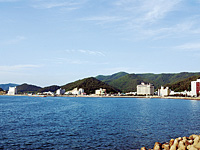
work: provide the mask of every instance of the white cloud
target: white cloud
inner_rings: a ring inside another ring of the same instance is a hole
[[[25,65],[12,65],[8,66],[4,65],[0,66],[0,71],[12,72],[21,70],[33,68],[38,68],[42,66],[37,65],[27,64]]]
[[[34,0],[35,5],[34,3],[32,6],[33,8],[42,9],[60,8],[66,9],[69,10],[73,10],[78,9],[80,5],[84,3],[84,0],[83,1],[79,1],[75,2],[71,0],[68,0],[67,2],[63,0],[45,0],[41,1],[39,0],[35,2]]]
[[[88,17],[80,19],[83,21],[96,21],[106,23],[110,22],[114,22],[123,21],[127,19],[128,18],[123,17],[111,16],[95,16],[91,17]]]
[[[89,55],[94,55],[101,56],[105,56],[105,54],[99,51],[94,51],[88,50],[80,49],[78,50],[65,50],[66,52],[71,53],[81,53]]]
[[[169,0],[154,0],[148,1],[150,0],[145,0],[142,6],[141,7],[143,12],[144,10],[144,18],[141,18],[145,21],[149,22],[153,22],[159,19],[160,19],[164,18],[167,14],[175,10],[176,10],[176,5],[181,2],[181,0],[177,0],[173,1]]]

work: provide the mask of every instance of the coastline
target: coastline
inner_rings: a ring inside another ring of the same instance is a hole
[[[58,95],[54,96],[48,95],[30,95],[19,94],[15,95],[0,95],[1,96],[22,96],[37,97],[81,97],[96,98],[139,98],[154,99],[176,99],[191,100],[200,100],[200,97],[176,97],[170,96],[166,97],[156,96],[106,96],[90,95],[75,95],[77,96],[73,95]]]

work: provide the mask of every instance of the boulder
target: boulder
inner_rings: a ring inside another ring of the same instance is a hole
[[[177,147],[174,145],[173,144],[170,148],[170,150],[177,150]]]
[[[162,149],[165,150],[170,150],[170,148],[169,143],[165,143],[163,144],[162,145]]]
[[[183,141],[180,141],[178,146],[178,150],[186,150],[186,146],[185,146]]]
[[[193,146],[190,146],[189,150],[199,150],[196,148],[192,145]]]
[[[141,150],[147,150],[146,147],[142,147]]]
[[[198,144],[200,140],[199,136],[196,136],[194,140],[193,146],[194,144],[194,146]]]
[[[169,143],[170,148],[174,143],[174,139],[171,139]]]
[[[161,143],[157,142],[156,142],[154,146],[153,150],[161,150]]]

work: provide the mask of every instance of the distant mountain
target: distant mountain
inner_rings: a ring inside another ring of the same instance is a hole
[[[106,89],[107,93],[118,93],[120,90],[117,89],[97,79],[93,77],[89,77],[91,78],[87,78],[80,80],[67,84],[63,86],[60,87],[64,89],[67,91],[71,90],[75,88],[83,88],[86,93],[89,94],[94,94],[96,90],[101,88]]]
[[[58,88],[59,90],[60,86],[54,85],[46,87],[45,87],[38,90],[38,92],[42,93],[43,92],[50,92],[48,91],[55,92]]]
[[[172,90],[178,92],[185,91],[183,90],[191,91],[191,81],[197,81],[195,80],[200,79],[200,75],[196,75],[196,76],[189,77],[189,78],[178,81],[174,83],[164,85],[166,86],[164,87],[168,87]]]
[[[19,85],[17,84],[10,83],[6,84],[0,84],[0,88],[2,88],[4,90],[9,90],[9,87],[14,87]]]
[[[200,75],[200,72],[196,73],[193,73],[184,72],[180,73],[171,73],[155,74],[151,73],[139,74],[125,74],[127,75],[122,74],[121,77],[115,79],[113,78],[108,78],[114,76],[115,76],[118,74],[120,75],[121,73],[117,73],[110,76],[97,76],[100,80],[114,87],[119,89],[123,92],[137,91],[136,90],[136,86],[142,82],[155,84],[154,85],[155,89],[161,88],[159,87],[162,85],[171,84],[176,82],[193,76]]]
[[[124,76],[128,74],[129,73],[123,72],[118,72],[120,73],[116,73],[111,75],[106,76],[102,75],[99,75],[95,78],[101,81],[103,81],[114,80]]]
[[[17,86],[17,93],[20,93],[18,94],[23,93],[34,93],[37,92],[40,88],[41,90],[41,87],[33,85],[31,85],[24,83],[24,84]]]

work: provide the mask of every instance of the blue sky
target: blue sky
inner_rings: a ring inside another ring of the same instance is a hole
[[[188,72],[199,72],[200,56],[200,0],[116,0],[0,0],[0,83],[28,83],[43,86],[54,85],[52,84],[61,85],[80,79],[101,74],[106,75],[122,71],[130,73],[170,73],[187,71]]]

